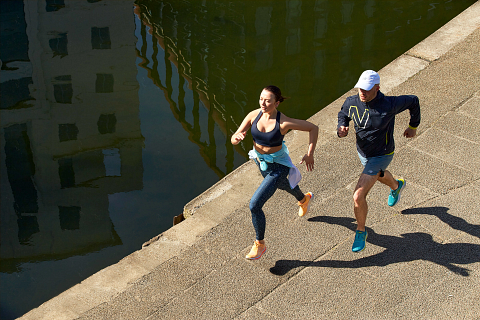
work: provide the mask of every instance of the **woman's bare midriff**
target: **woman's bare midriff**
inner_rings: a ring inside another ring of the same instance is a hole
[[[257,151],[261,154],[269,154],[274,153],[281,150],[282,149],[282,145],[273,147],[263,146],[258,144],[254,142],[255,143],[253,143],[256,150]]]

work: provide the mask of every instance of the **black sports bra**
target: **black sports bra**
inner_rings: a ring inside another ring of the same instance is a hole
[[[280,128],[280,119],[281,113],[277,110],[276,122],[275,126],[273,130],[269,132],[262,132],[258,130],[257,125],[258,122],[263,113],[260,111],[258,115],[255,119],[252,125],[251,130],[252,137],[254,142],[260,145],[269,147],[273,147],[282,145],[284,137],[281,133]]]

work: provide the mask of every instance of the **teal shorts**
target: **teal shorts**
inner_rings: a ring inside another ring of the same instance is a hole
[[[366,158],[361,155],[358,153],[361,162],[364,167],[364,169],[362,173],[373,176],[378,174],[379,172],[384,171],[385,171],[392,160],[394,155],[393,153],[388,155],[379,156]]]

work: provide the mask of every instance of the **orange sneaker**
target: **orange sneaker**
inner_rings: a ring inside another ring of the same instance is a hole
[[[246,255],[245,259],[255,260],[259,259],[266,251],[266,245],[261,243],[257,240],[256,240],[249,253],[249,254]]]
[[[304,216],[308,211],[313,200],[313,193],[311,192],[309,192],[305,194],[305,201],[302,203],[298,202],[299,207],[299,213],[298,213],[300,217]]]

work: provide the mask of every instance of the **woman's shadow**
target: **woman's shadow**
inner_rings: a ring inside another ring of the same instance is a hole
[[[462,276],[469,276],[469,269],[455,265],[462,265],[480,262],[480,245],[468,243],[448,243],[444,244],[435,242],[430,234],[418,232],[402,234],[400,237],[380,234],[369,228],[367,242],[386,249],[377,254],[351,261],[331,260],[311,261],[289,260],[278,260],[274,267],[270,268],[270,272],[276,275],[283,275],[295,268],[303,266],[316,267],[349,268],[358,268],[372,266],[384,266],[395,263],[419,260],[429,261],[445,267],[451,271]],[[434,215],[454,228],[480,238],[480,226],[469,224],[465,220],[448,214],[448,208],[442,207],[432,207],[403,210],[403,214],[429,214]],[[319,216],[308,219],[309,221],[340,225],[354,231],[356,227],[355,218]]]

